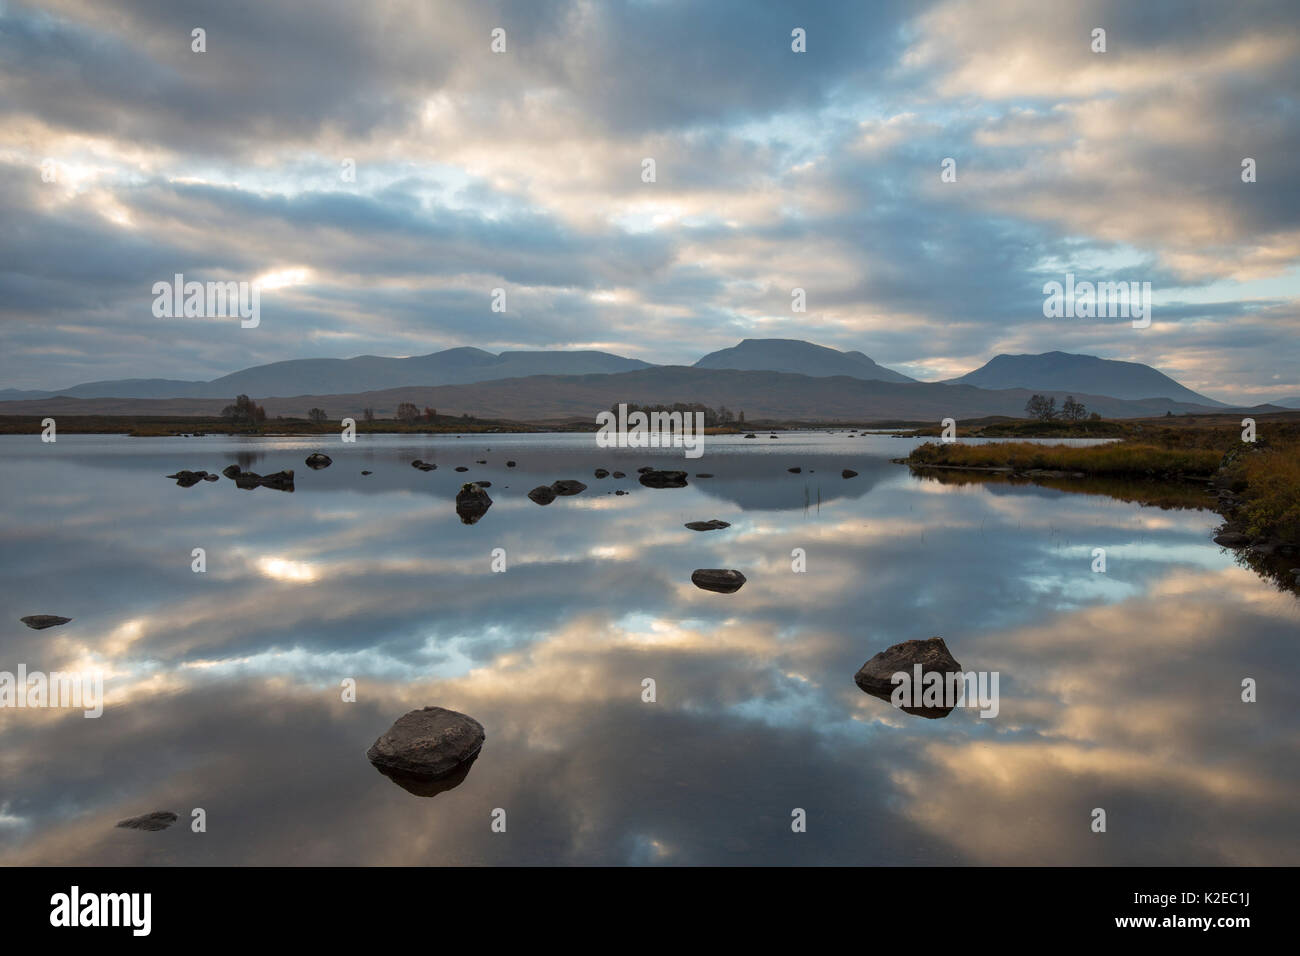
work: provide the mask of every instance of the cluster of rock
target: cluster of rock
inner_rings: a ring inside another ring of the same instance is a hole
[[[165,477],[175,480],[177,485],[184,487],[191,487],[197,484],[201,481],[207,481],[214,482],[219,480],[219,476],[205,471],[199,471],[181,470]]]
[[[424,462],[418,458],[411,463],[414,468],[423,471],[429,471],[434,470],[438,467],[436,464]]]
[[[571,496],[579,494],[587,489],[587,485],[577,480],[562,479],[554,482],[548,486],[539,486],[526,493],[531,500],[540,505],[550,504],[558,496]]]

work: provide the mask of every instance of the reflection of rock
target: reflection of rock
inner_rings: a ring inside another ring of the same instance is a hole
[[[843,479],[849,479],[857,476],[858,472],[851,469],[843,469],[841,475]]]
[[[540,505],[547,505],[555,500],[556,494],[550,486],[538,486],[530,491],[527,496],[536,503]]]
[[[436,777],[413,775],[375,765],[377,770],[396,784],[414,795],[425,797],[432,797],[457,787],[467,778],[470,769],[478,757],[477,753],[447,773]]]
[[[115,827],[151,831],[160,831],[166,829],[178,821],[178,817],[176,813],[168,811],[157,811],[119,821]]]
[[[260,484],[264,487],[282,491],[290,492],[294,492],[294,472],[291,470],[283,470],[272,474],[260,477]]]
[[[467,715],[441,707],[431,706],[409,712],[398,719],[368,750],[366,756],[382,772],[421,779],[426,782],[444,778],[461,769],[478,754],[485,740],[485,731],[480,723]]]
[[[693,572],[691,580],[699,588],[719,593],[733,593],[741,588],[746,582],[745,576],[737,570],[717,569],[699,569]]]
[[[557,496],[568,496],[577,495],[588,488],[585,484],[576,480],[562,480],[552,482],[551,489]]]
[[[492,504],[492,500],[487,493],[481,486],[475,483],[465,483],[461,488],[456,497],[456,511],[464,524],[474,524],[484,516]]]
[[[332,464],[332,459],[327,455],[320,453],[314,453],[305,458],[305,464],[314,470],[326,468]]]
[[[658,489],[671,488],[681,488],[687,486],[687,473],[683,471],[661,470],[650,469],[643,472],[640,477],[640,483],[646,487]]]
[[[19,620],[30,628],[40,630],[69,623],[72,619],[55,615],[39,614],[21,617]]]
[[[865,663],[854,676],[855,682],[864,692],[892,704],[892,696],[896,686],[892,679],[894,673],[905,672],[915,685],[915,666],[919,664],[923,681],[926,674],[933,672],[945,675],[961,672],[961,666],[952,656],[942,638],[936,636],[926,640],[912,639],[892,646],[878,653]],[[921,707],[905,706],[898,708],[909,714],[934,719],[946,717],[954,707],[945,705],[936,707]],[[922,693],[923,687],[913,687],[916,696]]]
[[[711,519],[707,521],[696,521],[685,523],[686,528],[696,531],[701,531],[718,530],[730,527],[729,523],[718,519]]]

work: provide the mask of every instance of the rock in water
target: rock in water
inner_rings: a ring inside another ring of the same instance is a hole
[[[797,474],[801,473],[801,467],[795,466],[796,467],[791,467],[786,470],[791,473]]]
[[[615,471],[612,473],[612,477],[619,479],[626,477],[624,472],[620,471]]]
[[[568,496],[577,495],[588,488],[585,484],[576,480],[557,480],[550,486],[552,491],[559,496]]]
[[[711,519],[707,521],[699,521],[689,522],[685,524],[686,528],[696,531],[701,531],[718,530],[730,527],[730,523],[716,519]]]
[[[555,500],[556,494],[554,490],[548,486],[537,486],[526,495],[538,505],[547,505]]]
[[[176,480],[177,485],[184,487],[190,487],[194,485],[208,477],[207,471],[196,471],[182,470],[165,477]],[[213,476],[213,480],[216,480],[216,476]]]
[[[260,486],[262,478],[259,474],[249,471],[240,471],[232,476],[238,488],[248,490],[254,489]]]
[[[383,771],[423,778],[440,778],[452,773],[478,754],[485,740],[485,731],[480,723],[467,715],[441,707],[431,706],[409,712],[397,720],[369,749],[366,755],[370,762]]]
[[[874,656],[863,665],[855,675],[854,681],[864,692],[892,704],[892,696],[896,686],[892,679],[895,673],[903,672],[914,679],[916,665],[920,664],[923,681],[927,673],[936,672],[944,675],[961,672],[961,666],[952,656],[942,638],[936,636],[926,640],[912,639],[892,646]],[[900,708],[906,713],[933,719],[946,717],[954,707],[945,705],[937,707],[922,707],[904,706]],[[924,688],[915,688],[918,695]]]
[[[240,474],[241,470],[240,466],[236,464],[232,464],[223,469],[222,474],[231,479],[235,478]]]
[[[598,479],[602,479],[609,476],[609,471],[603,468],[596,468],[594,472],[594,476]]]
[[[741,588],[746,582],[745,576],[737,570],[717,569],[698,569],[693,572],[691,580],[699,588],[719,593],[733,593]]]
[[[467,466],[456,466],[454,470],[458,472],[466,472],[469,470]]]
[[[849,479],[857,476],[859,473],[851,469],[843,469],[841,475],[843,479]]]
[[[492,500],[483,488],[475,483],[465,483],[461,488],[456,497],[456,511],[464,524],[474,524],[484,516],[492,504]]]
[[[168,811],[156,811],[151,813],[119,821],[115,826],[119,828],[124,828],[148,831],[162,831],[177,822],[178,814]]]
[[[516,467],[516,462],[512,460],[508,460],[505,465],[510,468]]]
[[[294,472],[290,470],[283,470],[273,474],[260,477],[259,482],[261,486],[288,492],[294,492]]]
[[[687,487],[687,475],[686,471],[661,470],[649,469],[642,473],[639,480],[642,485],[651,488],[658,489]]]
[[[315,470],[326,468],[332,464],[332,459],[328,456],[321,453],[314,453],[305,458],[305,464],[309,467]]]
[[[30,628],[40,630],[69,623],[72,619],[55,615],[39,614],[21,617],[19,620]]]
[[[1216,536],[1213,540],[1215,543],[1227,548],[1238,549],[1243,548],[1250,544],[1251,538],[1243,533],[1232,531],[1226,531]]]

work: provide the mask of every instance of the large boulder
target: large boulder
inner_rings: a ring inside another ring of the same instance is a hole
[[[892,678],[895,673],[905,673],[914,681],[916,665],[920,665],[922,681],[928,673],[935,672],[946,675],[963,671],[960,664],[952,656],[942,638],[937,636],[927,639],[913,639],[896,644],[876,654],[863,665],[855,675],[854,680],[861,690],[877,698],[891,703],[896,686]],[[904,706],[900,708],[906,713],[933,719],[946,717],[954,707],[946,706],[922,707]],[[917,687],[916,693],[920,693],[922,688]]]
[[[69,623],[72,619],[55,615],[40,614],[24,616],[18,620],[30,628],[40,630]]]
[[[492,504],[492,500],[486,491],[479,485],[475,483],[465,483],[461,488],[456,497],[456,511],[462,522],[467,525],[475,523],[484,516]]]
[[[382,771],[423,778],[440,778],[449,775],[477,756],[485,740],[484,728],[479,722],[464,714],[437,706],[431,706],[409,712],[401,717],[375,741],[366,754],[371,763]]]
[[[699,588],[719,593],[729,594],[739,590],[746,582],[745,576],[737,570],[719,569],[698,569],[693,572],[691,580]]]

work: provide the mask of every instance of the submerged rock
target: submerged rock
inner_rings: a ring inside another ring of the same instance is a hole
[[[456,497],[456,511],[464,524],[474,524],[484,516],[492,504],[492,500],[479,484],[473,483],[465,483],[461,488]]]
[[[464,714],[437,706],[432,706],[409,712],[401,717],[371,745],[366,754],[371,763],[384,772],[429,780],[447,777],[477,756],[485,740],[484,728],[479,722]]]
[[[892,679],[895,673],[902,672],[914,677],[916,665],[920,665],[922,677],[931,672],[946,674],[961,672],[961,666],[952,656],[942,638],[936,636],[929,639],[915,639],[896,644],[876,654],[863,665],[855,675],[854,680],[861,690],[879,699],[892,703],[892,696],[896,686]],[[906,713],[931,719],[946,717],[953,710],[953,706],[924,707],[904,706],[900,708]]]
[[[698,473],[694,476],[698,479],[709,479],[715,476],[711,473]]]
[[[21,617],[19,620],[30,628],[40,630],[69,623],[72,619],[56,615],[39,614]]]
[[[684,527],[696,531],[701,531],[718,530],[730,527],[730,523],[717,519],[713,519],[706,521],[695,521],[686,523]]]
[[[326,468],[332,464],[332,459],[327,455],[320,453],[314,453],[305,458],[305,464],[309,467],[315,470]]]
[[[555,494],[561,496],[569,496],[576,495],[586,490],[588,486],[581,482],[576,480],[556,480],[550,487]]]
[[[646,487],[659,489],[687,487],[687,473],[683,471],[661,470],[650,469],[640,474],[640,483]]]
[[[179,818],[176,813],[169,811],[157,811],[123,820],[114,825],[118,828],[123,828],[150,831],[161,831],[176,823]]]
[[[556,493],[548,486],[538,486],[527,493],[527,496],[536,503],[540,505],[547,505],[554,501],[556,497]]]
[[[746,582],[745,576],[737,570],[719,569],[698,569],[693,572],[691,580],[699,588],[719,593],[733,593],[741,588]]]
[[[1243,548],[1249,545],[1251,541],[1250,537],[1242,533],[1234,531],[1226,531],[1216,536],[1213,540],[1215,543],[1227,548],[1238,549]]]

